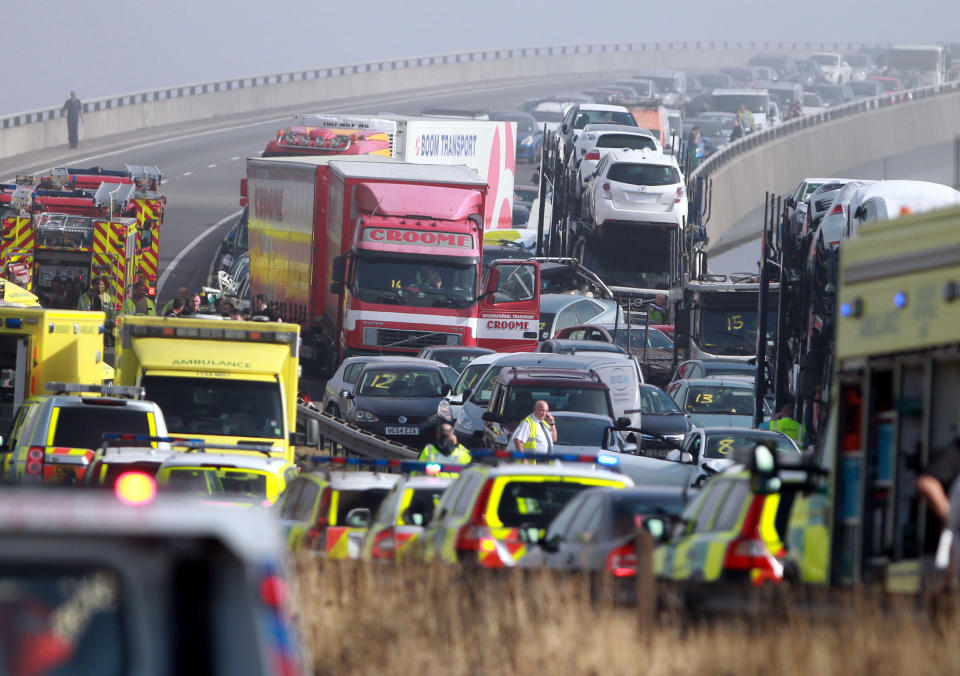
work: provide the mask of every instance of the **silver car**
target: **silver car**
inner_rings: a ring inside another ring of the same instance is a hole
[[[694,426],[699,428],[712,427],[753,427],[755,404],[754,384],[733,378],[701,378],[675,381],[668,386],[667,393],[684,412],[688,413]],[[768,418],[770,414],[769,404],[764,400],[763,407],[763,418]]]

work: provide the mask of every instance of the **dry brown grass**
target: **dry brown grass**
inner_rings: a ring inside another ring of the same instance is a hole
[[[655,629],[643,630],[635,610],[590,602],[586,585],[578,578],[513,574],[495,577],[466,576],[457,568],[375,566],[312,560],[297,562],[296,579],[301,628],[318,674],[468,674],[477,676],[499,674],[651,674],[743,675],[794,674],[838,675],[861,674],[960,674],[960,618],[949,614],[930,622],[913,614],[857,610],[838,620],[766,618],[747,624],[732,621],[689,624],[663,619]]]

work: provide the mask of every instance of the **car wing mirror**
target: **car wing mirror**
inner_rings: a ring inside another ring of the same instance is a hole
[[[562,537],[557,533],[548,539],[546,538],[540,539],[537,543],[540,547],[542,549],[547,552],[557,552],[562,541]]]
[[[345,525],[352,528],[368,528],[371,520],[371,512],[369,508],[363,507],[359,507],[351,510],[348,513],[345,520]]]
[[[448,383],[444,383],[441,387],[441,396],[445,396],[449,395],[452,390],[452,386]]]
[[[340,391],[340,397],[344,399],[353,399],[354,397],[353,393],[348,390],[344,389]]]
[[[425,525],[428,520],[424,514],[418,511],[415,511],[414,508],[410,507],[402,513],[402,519],[405,524],[413,526],[422,527]]]

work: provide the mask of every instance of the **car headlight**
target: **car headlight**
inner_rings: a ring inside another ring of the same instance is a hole
[[[377,422],[378,418],[375,414],[369,411],[362,409],[358,409],[355,413],[355,419],[360,422]]]
[[[450,404],[448,400],[444,399],[439,402],[436,415],[433,417],[438,417],[444,419],[450,419],[452,415],[452,409]]]
[[[530,135],[526,137],[521,141],[520,145],[525,146],[529,146],[533,145],[535,141],[534,136]]]
[[[456,422],[457,426],[464,430],[468,432],[473,432],[473,422],[471,418],[467,413],[465,409],[462,409],[458,417]]]

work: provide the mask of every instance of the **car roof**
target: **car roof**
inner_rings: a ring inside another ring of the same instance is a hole
[[[753,385],[741,379],[728,379],[721,377],[719,378],[705,378],[681,379],[674,382],[682,382],[692,386],[728,387],[754,390]]]
[[[713,95],[753,95],[767,93],[765,89],[739,88],[730,88],[726,89],[716,89],[713,91]]]
[[[408,477],[404,480],[403,485],[404,489],[408,488],[417,489],[435,488],[444,489],[453,482],[453,478],[447,477],[438,477],[417,475],[417,476]]]
[[[335,490],[348,489],[388,488],[400,480],[401,476],[394,474],[360,471],[303,471],[300,476],[308,477],[328,482]]]
[[[603,133],[620,133],[641,136],[648,136],[655,139],[652,133],[647,128],[616,124],[602,123],[588,123],[583,129],[584,133],[592,132]]]
[[[380,361],[370,363],[364,366],[362,373],[381,369],[400,370],[421,370],[426,367],[449,368],[447,365],[435,360],[422,358],[410,357],[411,358]]]
[[[610,416],[592,413],[573,411],[553,411],[552,414],[554,417],[574,419],[593,420],[602,421],[612,425],[613,420]]]
[[[571,382],[581,386],[595,387],[601,389],[607,389],[607,385],[602,382],[594,374],[582,369],[533,366],[520,366],[511,368],[508,372],[499,374],[504,378],[504,382],[511,384],[523,384],[529,381],[543,381],[547,380]]]
[[[585,340],[562,338],[552,338],[542,341],[544,343],[551,343],[561,350],[571,350],[603,353],[620,354],[626,353],[621,346],[609,342],[593,340]]]
[[[475,346],[438,346],[424,349],[429,350],[429,354],[439,354],[454,353],[484,355],[495,353],[492,349]]]
[[[101,449],[99,456],[102,462],[109,464],[134,463],[134,462],[153,461],[162,462],[179,452],[169,449],[146,447],[107,446]]]
[[[595,103],[580,103],[578,110],[588,111],[600,111],[621,112],[625,112],[629,113],[629,109],[622,105]]]
[[[197,452],[174,452],[163,462],[162,469],[173,468],[184,468],[220,465],[229,465],[241,469],[268,471],[276,471],[290,465],[285,459],[277,457],[268,457],[262,454],[253,452],[221,453]]]
[[[671,155],[667,155],[646,149],[632,150],[634,149],[616,149],[609,153],[611,157],[610,163],[652,164],[653,165],[679,167],[675,157]]]
[[[491,467],[483,467],[481,471],[488,470],[490,477],[517,476],[536,476],[540,475],[547,476],[582,478],[600,478],[620,481],[627,486],[633,486],[632,480],[626,475],[605,470],[595,469],[587,463],[580,464],[574,463],[563,464],[559,463],[529,465],[510,463],[505,463]],[[465,473],[471,470],[467,469]]]
[[[571,294],[542,294],[540,297],[540,308],[541,312],[556,312],[577,301],[587,300],[601,304],[594,298],[590,298],[586,296]]]

